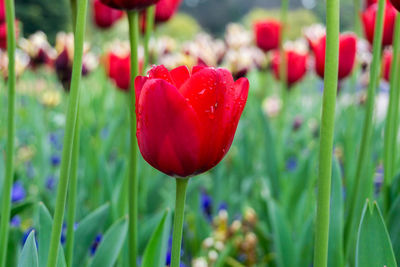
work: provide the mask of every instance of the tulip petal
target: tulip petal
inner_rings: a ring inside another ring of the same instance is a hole
[[[201,143],[201,126],[196,113],[186,100],[174,86],[163,80],[159,79],[153,79],[146,82],[142,88],[138,104],[138,125],[137,136],[140,150],[144,158],[149,164],[168,175],[175,176],[185,177],[193,174],[198,168]]]
[[[188,68],[186,67],[188,66],[180,66],[170,71],[170,74],[175,85],[178,89],[190,78],[190,73]]]
[[[170,74],[170,73],[166,67],[162,65],[158,66],[156,66],[151,69],[148,73],[149,78],[154,79],[161,79],[166,81],[170,83],[170,84],[174,84],[174,83]]]

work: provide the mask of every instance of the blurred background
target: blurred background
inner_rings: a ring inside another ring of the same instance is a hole
[[[275,17],[279,14],[276,9],[280,6],[280,0],[184,0],[180,12],[191,16],[203,29],[216,36],[221,35],[229,22],[250,21],[249,18],[270,16]],[[69,31],[69,9],[68,0],[16,0],[16,10],[18,19],[22,21],[24,26],[24,35],[29,35],[39,30],[45,31],[52,43],[58,31]],[[295,13],[288,17],[294,20],[310,22],[317,21],[324,21],[325,1],[309,0],[290,0],[290,10]],[[342,0],[341,6],[342,12],[341,25],[343,30],[351,29],[354,21],[353,8],[353,1]],[[187,17],[187,18],[178,17],[176,23],[180,27],[197,27],[196,23]],[[297,32],[296,28],[291,30]]]

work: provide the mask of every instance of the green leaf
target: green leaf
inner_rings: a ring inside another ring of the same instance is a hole
[[[161,220],[157,227],[153,233],[147,246],[144,253],[142,267],[154,267],[161,266],[159,267],[165,266],[165,257],[167,250],[169,234],[170,234],[171,225],[170,212],[166,210]]]
[[[392,205],[389,213],[387,222],[388,226],[388,230],[392,241],[394,253],[396,255],[396,259],[399,263],[400,257],[400,222],[399,224],[400,218],[400,195],[394,202]]]
[[[50,243],[53,220],[49,212],[43,203],[39,203],[39,225],[38,229],[39,255],[39,267],[46,267]],[[57,263],[57,267],[62,267],[66,266],[64,251],[60,244],[59,249]]]
[[[124,243],[126,236],[127,236],[128,224],[127,218],[123,218],[114,223],[107,231],[97,250],[92,262],[91,262],[90,266],[95,267],[113,267],[120,253],[122,247]]]
[[[23,248],[19,259],[18,267],[38,267],[38,257],[36,244],[35,237],[35,232],[36,231],[32,230],[29,235]]]
[[[34,205],[34,201],[32,200],[26,200],[26,201],[13,205],[11,209],[11,213],[10,214],[11,218],[20,213],[21,213],[26,210],[30,208]]]
[[[344,266],[343,241],[344,219],[344,204],[342,190],[342,177],[340,167],[338,162],[335,158],[333,165],[332,178],[331,198],[330,215],[329,240],[328,263],[328,267],[339,267]]]
[[[81,266],[85,259],[94,240],[97,235],[103,228],[109,213],[110,208],[109,204],[105,204],[94,211],[84,218],[79,224],[75,232],[74,247],[73,266]]]
[[[364,208],[359,230],[356,251],[356,267],[384,267],[382,266],[391,267],[395,267],[397,266],[389,236],[382,215],[376,202],[371,205],[368,199]]]

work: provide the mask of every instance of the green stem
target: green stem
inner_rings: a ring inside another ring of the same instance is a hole
[[[320,146],[319,155],[318,201],[317,204],[316,230],[314,253],[314,267],[327,267],[328,252],[330,203],[331,185],[333,144],[336,98],[337,93],[338,77],[339,35],[339,24],[340,0],[327,0],[327,17],[326,64],[324,86],[322,114]]]
[[[183,230],[184,212],[186,196],[186,191],[189,179],[184,179],[176,178],[176,195],[175,210],[173,230],[173,237],[171,255],[171,263],[170,267],[179,267],[180,265],[181,247]]]
[[[130,153],[129,186],[129,204],[129,235],[128,239],[129,249],[129,259],[131,267],[137,265],[137,256],[138,252],[137,243],[137,232],[138,224],[137,226],[138,214],[138,189],[137,164],[137,151],[136,128],[135,98],[134,78],[139,75],[138,66],[138,53],[139,27],[139,15],[137,11],[128,11],[129,32],[131,51],[131,85],[129,107],[130,105]]]
[[[399,83],[399,75],[397,75],[399,68],[400,33],[400,16],[397,16],[395,28],[392,65],[390,79],[390,95],[385,128],[384,143],[384,186],[383,190],[384,194],[383,198],[384,202],[384,213],[388,212],[390,201],[390,187],[394,174],[394,167],[396,155],[396,151],[395,149],[398,126],[397,125],[398,121],[399,103],[399,90],[400,92]]]
[[[80,123],[79,114],[80,104],[78,104],[78,111],[77,116],[76,125],[73,148],[70,175],[68,201],[67,208],[68,206],[67,215],[67,230],[66,253],[66,262],[68,267],[72,267],[73,261],[73,255],[74,233],[75,235],[74,229],[76,210],[77,187],[78,171],[79,156],[80,136]]]
[[[71,23],[73,31],[74,32],[75,32],[76,24],[77,8],[77,0],[70,0],[71,13],[71,17],[72,23]]]
[[[4,267],[6,263],[6,258],[8,243],[9,226],[11,205],[11,193],[14,175],[14,157],[15,135],[15,90],[16,84],[15,61],[15,49],[16,45],[15,36],[15,22],[14,0],[5,0],[7,32],[7,46],[9,62],[8,65],[8,114],[7,137],[6,152],[7,150],[6,159],[5,176],[2,195],[0,231],[0,266]]]
[[[82,66],[83,50],[86,22],[86,17],[88,0],[80,0],[77,12],[77,19],[74,44],[74,55],[70,95],[68,107],[65,132],[62,155],[62,160],[60,170],[60,177],[58,187],[52,232],[51,234],[50,249],[48,258],[47,267],[52,267],[56,266],[61,233],[65,207],[70,169],[72,158],[75,132],[75,128],[77,120],[79,96],[79,89],[81,78]]]
[[[354,0],[354,27],[355,33],[359,36],[363,35],[362,34],[361,23],[360,17],[361,5],[361,1],[359,0]]]
[[[142,74],[143,74],[150,63],[149,52],[149,44],[150,38],[154,29],[155,8],[155,5],[152,5],[146,9],[146,26],[144,40],[144,48],[145,54],[143,67]]]
[[[359,200],[365,201],[364,196],[360,196],[359,192],[361,185],[361,177],[366,167],[366,164],[370,153],[369,148],[372,134],[373,124],[373,114],[375,99],[375,93],[377,85],[379,81],[382,44],[384,15],[386,0],[379,0],[374,38],[373,47],[373,57],[370,72],[370,81],[368,87],[366,110],[363,129],[362,138],[357,164],[355,180],[353,185],[353,189],[350,195],[350,203],[348,215],[348,219],[346,220],[345,231],[345,250],[348,254],[349,243],[354,235],[353,230],[356,225],[361,214],[361,210],[357,209]]]
[[[284,45],[286,39],[287,27],[287,17],[289,6],[289,0],[282,0],[281,7],[281,25],[280,50],[280,55],[281,61],[280,68],[281,86],[281,90],[283,105],[282,114],[283,114],[286,107],[287,97],[288,92],[287,91],[287,65],[285,52]],[[282,116],[284,119],[284,115]]]

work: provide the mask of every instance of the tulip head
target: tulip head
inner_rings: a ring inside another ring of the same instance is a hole
[[[394,29],[397,12],[393,6],[389,3],[387,3],[385,9],[384,24],[384,28],[382,44],[383,46],[387,46],[392,44],[393,40]],[[375,3],[368,7],[362,14],[362,18],[364,30],[366,38],[372,46],[373,43],[375,27],[376,17],[377,16],[378,4]]]
[[[305,45],[301,43],[297,42],[295,43],[288,43],[285,47],[284,51],[286,63],[286,82],[290,89],[293,85],[301,80],[305,75],[307,71],[308,53]],[[280,81],[281,71],[281,52],[278,50],[276,50],[273,55],[272,62],[272,67],[276,78]]]
[[[151,166],[168,175],[179,177],[187,177],[202,173],[216,166],[227,153],[232,143],[240,117],[246,104],[249,86],[248,80],[244,78],[234,81],[230,72],[224,69],[217,69],[205,67],[194,67],[191,72],[185,65],[169,71],[163,66],[156,66],[151,69],[146,77],[140,76],[135,79],[137,123],[137,136],[140,151],[144,158]]]
[[[339,41],[339,65],[338,76],[339,80],[343,79],[347,77],[351,74],[355,64],[356,55],[357,51],[357,39],[356,35],[352,33],[342,34],[341,33]],[[325,70],[325,65],[326,43],[326,36],[324,36],[313,46],[313,50],[315,58],[315,70],[319,77],[324,78]]]
[[[390,0],[391,4],[400,12],[400,1],[398,0]]]
[[[155,17],[155,21],[156,23],[160,23],[165,22],[172,18],[178,9],[180,4],[181,4],[182,0],[160,0],[156,5]]]
[[[100,0],[102,3],[112,8],[123,10],[140,10],[145,8],[151,5],[155,4],[160,0]]]
[[[279,48],[280,41],[281,37],[281,25],[279,21],[273,20],[266,20],[262,21],[259,21],[255,23],[253,27],[254,29],[254,33],[255,39],[257,46],[265,52],[266,52]]]
[[[94,0],[93,3],[93,19],[97,27],[104,29],[110,28],[111,26],[123,16],[123,12],[121,10],[117,10],[109,7],[108,6],[103,4],[100,0]]]
[[[4,0],[0,0],[0,23],[6,22],[5,21],[5,5]]]
[[[390,49],[386,49],[384,52],[383,57],[382,70],[382,74],[384,79],[389,82],[390,81],[391,65],[392,67],[393,51]]]
[[[0,48],[2,49],[6,49],[7,47],[7,27],[6,22],[2,22],[4,23],[0,23]],[[15,35],[16,39],[18,39],[19,33],[19,23],[16,19],[15,22]]]

